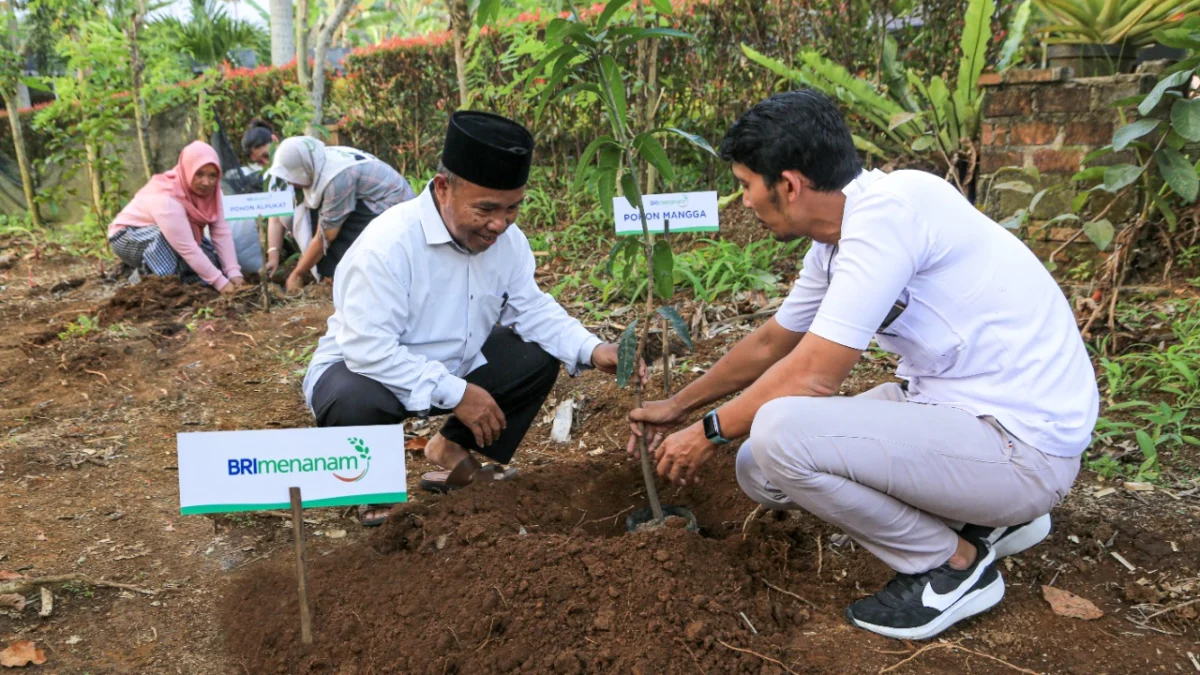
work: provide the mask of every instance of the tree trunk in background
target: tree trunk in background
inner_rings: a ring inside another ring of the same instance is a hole
[[[309,5],[308,0],[298,0],[295,21],[295,47],[297,62],[297,71],[299,86],[307,93],[312,92],[308,66],[308,23]]]
[[[14,97],[6,93],[3,97],[8,115],[23,189],[32,225],[40,229],[42,225],[34,198],[34,189],[31,171],[25,148],[22,125],[18,112],[18,108]]]
[[[283,66],[292,60],[296,54],[296,47],[295,43],[296,33],[293,17],[293,6],[291,0],[270,0],[269,7],[271,43],[271,62],[274,67]]]
[[[355,4],[355,0],[339,0],[333,15],[327,18],[322,24],[317,39],[314,56],[314,63],[312,77],[312,94],[313,116],[308,126],[310,136],[323,122],[323,109],[326,79],[325,66],[327,53],[331,43],[333,35]]]
[[[468,107],[469,101],[469,96],[466,78],[466,65],[465,44],[469,35],[470,27],[470,15],[466,0],[445,0],[449,15],[455,56],[455,64],[460,96],[460,108],[464,109]]]
[[[142,74],[144,70],[144,64],[140,57],[138,42],[139,29],[146,10],[145,0],[139,0],[139,9],[134,15],[129,27],[129,31],[131,66],[131,77],[136,133],[144,172],[148,182],[154,174],[154,164],[149,143],[149,122],[142,91]]]
[[[17,87],[17,105],[18,109],[27,108],[31,107],[32,103],[28,86],[23,82],[18,82]]]
[[[17,81],[11,91],[6,88],[8,83],[0,82],[0,93],[3,97],[10,124],[14,147],[23,189],[32,225],[40,228],[42,224],[34,199],[34,189],[31,170],[26,151],[21,120],[19,114],[19,108],[28,106],[28,102],[23,106],[18,105],[19,90],[24,89],[26,102],[28,99],[28,90],[23,83]],[[6,17],[6,27],[9,40],[5,46],[12,49],[14,53],[20,53],[18,41],[18,27],[15,9],[12,0],[5,3]]]
[[[97,168],[99,154],[95,144],[91,142],[85,142],[85,148],[89,181],[94,213],[102,227],[107,226],[103,205],[103,193],[100,174]]]

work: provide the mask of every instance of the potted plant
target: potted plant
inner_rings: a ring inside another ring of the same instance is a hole
[[[1200,10],[1200,0],[1033,0],[1048,24],[1039,29],[1047,44],[1047,65],[1052,68],[1071,67],[1077,77],[1099,76],[1132,71],[1138,49],[1154,42],[1154,32],[1172,25]]]

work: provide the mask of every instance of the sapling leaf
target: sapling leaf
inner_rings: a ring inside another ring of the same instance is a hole
[[[636,319],[626,327],[619,339],[618,350],[617,383],[619,387],[624,387],[634,372],[637,347],[637,336],[635,330],[637,323]]]
[[[610,54],[605,54],[600,57],[601,74],[608,86],[612,96],[611,104],[615,109],[609,111],[616,116],[618,126],[622,128],[627,127],[627,115],[626,92],[620,69],[614,58]]]
[[[627,167],[621,178],[621,185],[624,196],[631,206],[636,209],[641,209],[641,196],[635,176]]]
[[[683,342],[689,351],[693,351],[694,347],[690,331],[687,324],[679,314],[675,307],[671,306],[661,306],[655,311],[661,316],[667,319],[670,323],[672,327]]]
[[[591,142],[585,149],[581,156],[577,165],[577,171],[575,180],[573,186],[576,190],[582,184],[583,180],[588,174],[587,170],[595,155],[603,148],[607,146],[617,146],[616,142],[610,135],[602,135]]]
[[[668,300],[673,296],[674,276],[674,256],[669,244],[664,238],[659,238],[654,245],[652,255],[654,281],[656,294],[663,299]]]
[[[713,156],[718,157],[716,150],[702,137],[696,134],[690,133],[674,127],[666,127],[668,128],[657,129],[650,133],[656,133],[663,130],[672,132],[684,138],[697,147],[707,152]]]
[[[604,8],[598,18],[595,26],[597,30],[602,30],[616,13],[623,7],[628,4],[629,0],[611,0]]]
[[[652,0],[655,9],[661,14],[670,15],[672,12],[672,8],[670,0]]]
[[[664,179],[669,182],[674,180],[674,169],[667,155],[657,140],[648,133],[641,133],[634,140],[634,147],[640,157],[656,168]]]

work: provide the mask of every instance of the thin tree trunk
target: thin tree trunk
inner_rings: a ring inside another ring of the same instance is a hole
[[[142,74],[144,70],[144,65],[140,57],[138,42],[139,27],[146,10],[145,0],[139,0],[139,9],[134,15],[130,24],[129,31],[131,66],[131,77],[135,122],[137,137],[143,168],[147,181],[151,179],[154,174],[154,164],[148,140],[148,117],[142,92]]]
[[[22,125],[14,97],[6,92],[3,96],[9,120],[23,189],[32,225],[39,228],[42,224],[34,198],[34,189],[33,182],[24,142]]]
[[[107,226],[103,205],[103,193],[101,179],[98,168],[98,151],[95,144],[90,141],[85,141],[86,161],[94,212],[99,222],[103,225]]]
[[[271,44],[271,57],[273,66],[283,66],[296,57],[296,32],[293,11],[293,5],[291,0],[270,0],[269,8],[270,16]]]
[[[658,102],[657,91],[657,63],[659,44],[659,40],[653,40],[649,52],[648,74],[646,80],[645,122],[644,128],[648,130],[654,128]],[[658,175],[656,167],[647,163],[646,182],[646,194],[655,194]]]
[[[34,189],[31,170],[25,146],[22,123],[19,115],[18,92],[23,83],[16,81],[13,91],[1,90],[9,119],[13,141],[24,193],[32,225],[41,227],[41,221],[34,198]],[[6,8],[7,30],[9,38],[8,45],[14,53],[20,54],[15,8],[12,0],[5,2]],[[1,87],[7,83],[0,83]]]
[[[297,71],[299,86],[306,92],[313,92],[308,67],[308,23],[309,5],[308,0],[298,0],[295,21],[295,49],[297,61]]]
[[[466,66],[465,43],[469,34],[470,26],[470,18],[468,6],[465,0],[445,0],[450,19],[450,24],[455,55],[455,63],[460,99],[460,108],[467,109],[469,102],[469,95],[466,78]]]
[[[32,106],[30,91],[27,85],[23,82],[18,82],[17,85],[17,97],[16,95],[18,109],[27,108]]]
[[[313,135],[315,128],[323,123],[323,109],[326,81],[325,66],[327,53],[334,33],[354,6],[355,0],[340,0],[333,15],[327,18],[323,24],[316,43],[312,79],[312,91],[313,117],[309,125],[309,135]]]

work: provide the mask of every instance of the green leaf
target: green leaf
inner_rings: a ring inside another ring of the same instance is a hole
[[[1200,191],[1200,180],[1197,176],[1197,171],[1189,161],[1176,150],[1168,148],[1162,148],[1155,153],[1155,160],[1162,176],[1171,189],[1189,204],[1195,201]]]
[[[1124,149],[1134,140],[1142,137],[1148,134],[1158,127],[1160,121],[1155,119],[1142,119],[1122,127],[1113,134],[1112,147],[1114,151],[1120,151]]]
[[[1071,181],[1077,182],[1097,180],[1103,178],[1107,167],[1100,166],[1089,167],[1078,172],[1072,176]]]
[[[600,57],[600,65],[603,77],[611,92],[612,98],[611,104],[616,108],[611,111],[615,116],[617,125],[621,128],[627,127],[627,115],[626,92],[620,68],[613,57],[607,53]]]
[[[1057,271],[1057,264],[1051,260],[1043,261],[1043,264],[1047,271],[1052,272]]]
[[[958,121],[964,122],[971,116],[968,109],[980,95],[978,81],[987,60],[987,50],[992,38],[991,23],[996,7],[994,0],[970,0],[963,19],[965,23],[960,43],[961,55],[956,86],[956,102]],[[954,132],[955,143],[965,130],[960,130]]]
[[[41,77],[27,76],[21,76],[20,81],[26,85],[30,89],[48,93],[53,91],[51,87]]]
[[[910,112],[906,111],[896,113],[890,116],[888,122],[888,130],[892,131],[901,126],[919,117],[920,113]]]
[[[667,15],[672,14],[672,8],[670,0],[652,0],[654,7],[660,14]]]
[[[501,0],[479,0],[475,12],[476,23],[481,28],[490,22],[494,22],[499,16],[501,5]]]
[[[663,178],[668,182],[674,181],[674,169],[666,153],[657,140],[650,133],[641,133],[634,139],[633,146],[641,158],[655,167]]]
[[[618,387],[624,387],[634,372],[638,339],[635,333],[636,319],[626,327],[618,341],[618,354],[617,381]]]
[[[1151,196],[1156,207],[1168,224],[1170,232],[1174,232],[1178,224],[1178,220],[1177,215],[1162,196],[1155,192]]]
[[[1022,181],[1009,181],[995,186],[993,189],[1019,192],[1025,194],[1033,194],[1034,190],[1032,186]]]
[[[855,134],[852,134],[852,140],[856,149],[880,157],[884,157],[887,155],[883,150],[873,143]]]
[[[1084,157],[1081,163],[1085,165],[1091,164],[1095,160],[1113,152],[1113,148],[1111,144],[1097,149],[1093,151]]]
[[[616,178],[617,170],[614,168],[610,170],[602,170],[597,177],[597,194],[601,207],[605,214],[610,220],[613,216],[613,201],[616,194]]]
[[[675,307],[671,306],[659,306],[655,312],[667,319],[676,333],[689,351],[694,351],[694,347],[691,335],[687,324],[679,314]]]
[[[935,145],[935,138],[931,135],[923,135],[911,144],[912,150],[919,153],[927,150]]]
[[[1188,70],[1176,72],[1159,81],[1138,107],[1139,113],[1144,116],[1149,115],[1159,102],[1167,90],[1177,87],[1189,81],[1193,71]]]
[[[1013,15],[1006,30],[1007,37],[1001,49],[996,66],[997,72],[1002,72],[1012,66],[1017,53],[1026,34],[1027,25],[1031,14],[1032,0],[1024,0]]]
[[[597,20],[596,26],[596,30],[603,30],[611,18],[631,0],[610,0],[602,11]]]
[[[603,135],[593,140],[585,149],[577,165],[576,172],[576,176],[573,187],[576,189],[581,185],[583,180],[588,174],[588,170],[595,154],[603,148],[610,147],[619,147],[614,138],[608,135]]]
[[[1173,103],[1171,111],[1171,124],[1176,133],[1191,141],[1200,141],[1200,99],[1185,100],[1181,99]]]
[[[670,246],[665,238],[660,238],[654,244],[652,257],[653,274],[656,294],[664,300],[668,300],[672,297],[674,289],[674,256]]]
[[[1100,251],[1105,251],[1111,243],[1115,233],[1112,223],[1106,219],[1090,222],[1084,224],[1083,229],[1085,234],[1097,247]]]
[[[1089,199],[1091,192],[1087,191],[1078,194],[1072,199],[1071,208],[1074,213],[1079,213]]]
[[[621,178],[621,185],[624,196],[631,206],[636,209],[641,209],[641,196],[635,176],[627,166]]]
[[[623,237],[618,240],[610,252],[605,269],[608,275],[612,275],[615,262],[618,257],[623,254],[627,256],[629,255],[628,249],[632,246],[637,246],[638,240],[633,237]]]
[[[1147,432],[1139,429],[1134,433],[1140,450],[1145,458],[1149,461],[1157,460],[1157,451],[1156,446],[1153,440]]]
[[[1109,192],[1114,193],[1131,184],[1142,174],[1144,167],[1127,164],[1120,164],[1107,167],[1104,173],[1103,185],[1103,189]]]
[[[688,141],[695,146],[715,157],[719,157],[716,151],[703,137],[696,134],[690,133],[674,127],[668,127],[666,128],[656,129],[653,133],[661,131],[668,131],[677,134]]]

